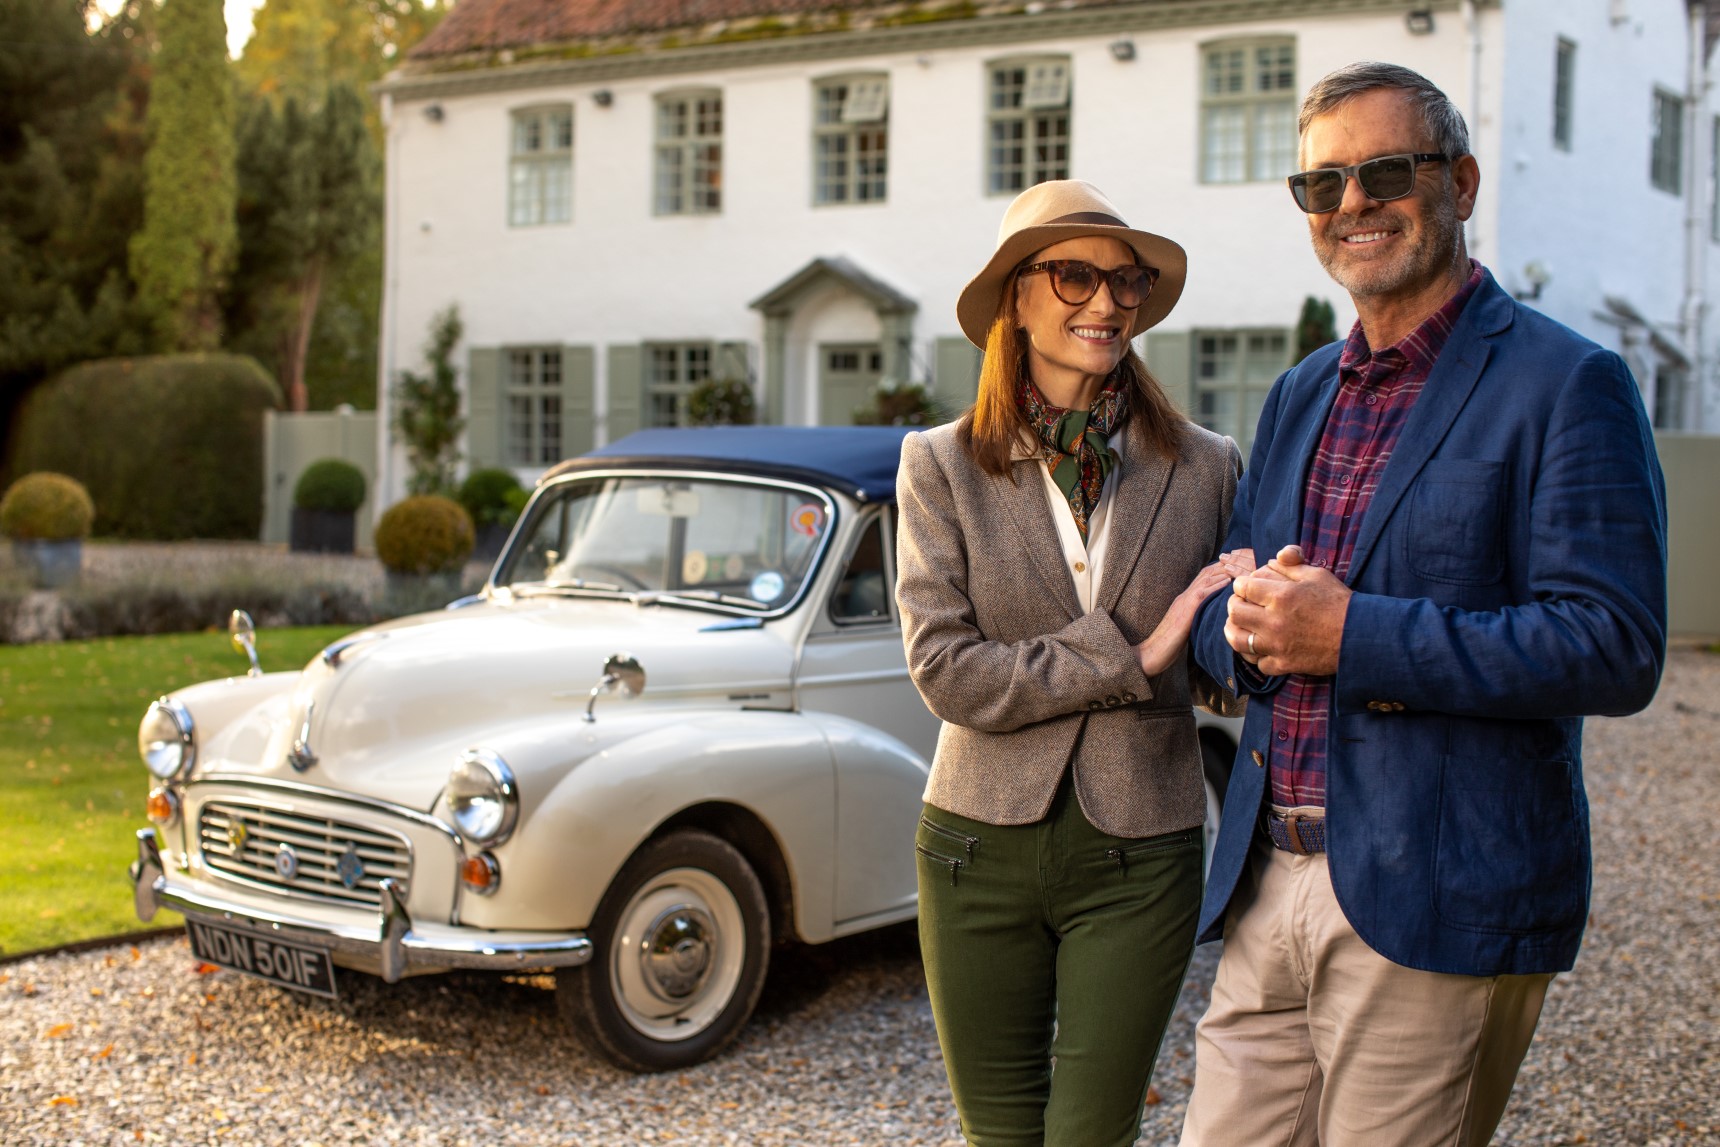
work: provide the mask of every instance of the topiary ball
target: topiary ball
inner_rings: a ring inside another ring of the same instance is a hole
[[[472,520],[464,508],[451,499],[440,495],[419,495],[409,497],[389,508],[377,523],[372,537],[378,557],[389,570],[399,574],[420,575],[458,572],[475,546],[475,532]]]
[[[355,466],[340,459],[326,458],[312,463],[304,470],[295,486],[292,505],[305,510],[346,513],[355,512],[363,503],[366,490],[366,480],[362,472]]]
[[[478,525],[509,525],[516,518],[518,512],[514,505],[516,494],[524,489],[511,471],[499,468],[484,468],[472,471],[460,486],[457,499]]]
[[[86,537],[90,531],[95,512],[94,504],[86,489],[80,482],[63,474],[42,471],[25,475],[14,483],[0,500],[0,533],[17,540],[63,540]]]

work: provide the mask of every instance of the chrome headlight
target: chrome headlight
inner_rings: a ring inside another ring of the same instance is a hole
[[[484,749],[470,749],[464,753],[449,775],[446,790],[447,799],[455,825],[467,840],[480,845],[498,844],[506,839],[514,827],[518,810],[518,793],[512,771],[498,755]]]
[[[138,736],[139,752],[148,770],[156,777],[166,780],[188,772],[196,759],[195,726],[189,711],[181,702],[164,696],[150,706],[140,725]]]

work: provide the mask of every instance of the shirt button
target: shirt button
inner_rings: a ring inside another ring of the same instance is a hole
[[[1075,572],[1080,573],[1085,572],[1087,566],[1082,562],[1078,561],[1074,563],[1074,567]]]
[[[1286,731],[1281,730],[1276,733],[1276,737],[1280,742],[1288,740],[1288,735]]]
[[[1368,394],[1364,400],[1366,405],[1370,407],[1377,405],[1378,401],[1378,395]]]
[[[1339,476],[1339,483],[1342,485],[1348,485],[1351,480],[1351,476],[1348,474],[1344,474]]]

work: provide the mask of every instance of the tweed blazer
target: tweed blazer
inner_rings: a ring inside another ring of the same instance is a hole
[[[1205,799],[1186,657],[1149,680],[1131,647],[1146,637],[1200,568],[1214,559],[1226,532],[1240,463],[1231,441],[1187,423],[1174,461],[1133,445],[1118,470],[1098,595],[1090,611],[1082,614],[1035,458],[1012,462],[1012,478],[987,474],[974,462],[951,424],[904,439],[898,481],[898,596],[909,672],[930,710],[944,722],[924,799],[936,808],[1001,826],[1032,823],[1045,817],[1066,769],[1073,767],[1075,791],[1088,821],[1113,836],[1146,837],[1196,826],[1205,818]]]

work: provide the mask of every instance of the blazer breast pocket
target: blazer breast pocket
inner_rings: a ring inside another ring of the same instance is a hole
[[[1416,575],[1430,580],[1460,585],[1487,585],[1499,581],[1504,575],[1503,517],[1504,511],[1504,464],[1496,461],[1436,459],[1428,461],[1410,492],[1409,534],[1404,541],[1406,563]]]

